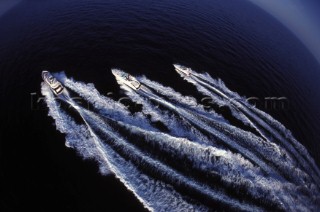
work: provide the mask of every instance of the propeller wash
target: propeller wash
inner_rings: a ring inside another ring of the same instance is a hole
[[[250,105],[235,92],[228,89],[221,80],[215,80],[207,73],[201,74],[181,65],[174,65],[176,71],[185,80],[194,85],[200,93],[212,98],[214,104],[228,106],[234,117],[253,130],[248,131],[233,125],[227,119],[213,111],[206,110],[195,98],[183,95],[170,88],[148,79],[144,76],[136,77],[117,69],[111,70],[117,82],[131,100],[142,105],[141,111],[133,113],[124,105],[99,93],[92,84],[87,84],[67,78],[64,73],[54,74],[44,70],[42,75],[44,82],[40,85],[49,110],[49,115],[54,119],[57,130],[66,135],[66,146],[75,149],[82,157],[96,160],[102,174],[112,174],[124,184],[149,211],[205,211],[216,210],[247,211],[282,210],[299,211],[317,211],[320,207],[320,170],[305,148],[301,145],[283,125],[264,112]],[[69,91],[81,97],[93,106],[89,111],[70,97]],[[59,105],[67,104],[79,115],[78,119]],[[162,123],[163,127],[158,127],[155,123]]]

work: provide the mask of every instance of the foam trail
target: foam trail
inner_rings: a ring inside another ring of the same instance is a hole
[[[250,155],[249,159],[250,158],[261,166],[262,166],[265,171],[269,173],[273,173],[272,168],[271,168],[264,162],[259,159],[251,152],[247,150],[241,146],[235,143],[230,139],[223,135],[217,137],[223,140],[227,139],[227,143],[229,144],[234,143],[232,146],[237,145],[233,148],[239,151],[240,148],[240,152],[245,153],[246,156]],[[90,98],[85,98],[89,101],[92,96],[92,94],[93,86],[89,85],[86,85],[82,83],[76,83],[76,87],[79,91],[83,93],[79,95],[90,97]],[[209,127],[201,122],[197,121],[196,122],[198,123],[208,132],[216,137],[221,133],[216,130]],[[265,149],[264,151],[260,151],[262,152],[272,159],[275,158],[274,152],[276,152],[279,150],[272,152],[272,148],[271,150]],[[198,118],[197,117],[193,117],[189,114],[186,112],[184,112],[185,116],[194,121]],[[70,81],[66,78],[65,77],[64,81],[66,84],[66,86],[70,86]],[[291,169],[290,171],[294,173],[299,172],[299,175],[303,174],[304,173],[300,173],[299,170],[295,170]],[[178,108],[174,106],[169,103],[170,107],[175,109]],[[148,89],[144,88],[145,92],[152,92]],[[245,142],[250,135],[247,135],[244,140]],[[286,163],[283,163],[280,165],[286,167]],[[179,109],[180,113],[185,110]],[[295,178],[295,180],[299,180],[302,178]],[[131,124],[132,124],[136,125],[132,120]],[[228,131],[234,131],[234,129],[232,129]],[[292,176],[296,176],[293,174],[289,175]],[[116,115],[112,117],[116,117],[119,115]],[[132,89],[128,89],[129,92]],[[234,135],[239,137],[239,133],[238,135]],[[255,141],[251,143],[255,144]],[[211,133],[213,132],[213,129],[215,133]],[[110,116],[110,114],[106,116]],[[301,182],[299,183],[303,183],[305,182]],[[96,102],[98,102],[97,99]],[[122,120],[121,118],[120,121]],[[223,125],[222,128],[224,127]],[[268,153],[271,152],[270,154]],[[287,170],[289,169],[288,167]]]
[[[317,204],[311,198],[319,196],[317,189],[309,186],[305,195],[300,195],[301,188],[306,190],[305,186],[297,186],[283,179],[279,179],[272,175],[267,175],[249,161],[236,154],[211,146],[190,141],[186,139],[176,137],[160,132],[151,126],[142,113],[132,116],[123,106],[108,98],[101,95],[95,90],[93,85],[88,85],[64,78],[64,83],[84,98],[90,100],[97,110],[97,114],[82,108],[68,99],[64,100],[73,106],[83,118],[87,127],[82,126],[82,130],[76,125],[71,126],[72,120],[66,115],[55,119],[64,121],[67,123],[57,123],[57,126],[64,126],[68,130],[73,127],[75,135],[65,137],[77,137],[73,142],[77,145],[81,144],[83,153],[90,152],[89,156],[100,162],[100,167],[106,167],[107,163],[109,168],[101,168],[101,170],[109,169],[122,181],[149,210],[179,210],[186,211],[193,210],[200,211],[209,209],[196,201],[192,201],[175,188],[181,186],[206,198],[229,206],[235,210],[257,211],[263,208],[257,207],[252,199],[259,200],[265,198],[267,202],[274,203],[278,209],[305,210],[317,208]],[[177,160],[189,160],[192,165],[192,169],[207,172],[212,171],[213,175],[223,176],[221,187],[238,189],[243,188],[247,191],[244,196],[250,196],[252,200],[240,201],[234,196],[201,181],[191,173],[179,172],[159,158],[164,152],[169,153]],[[167,109],[169,104],[184,116],[188,118],[194,118],[193,122],[187,119],[192,124],[198,120],[203,126],[209,125],[208,129],[212,128],[208,122],[214,120],[202,118],[204,114],[195,112],[168,102]],[[144,137],[144,139],[135,141],[121,135],[108,123],[116,123],[118,127],[124,128],[132,133],[136,137]],[[157,98],[161,101],[166,102],[157,95],[147,95],[150,89],[143,89],[144,99]],[[159,108],[156,115],[164,121],[168,119]],[[145,173],[147,169],[155,173],[157,179]],[[159,152],[152,152],[152,147],[159,145]],[[145,150],[138,149],[139,143],[148,148]],[[79,137],[78,132],[82,133],[86,136]],[[183,128],[180,128],[182,134],[186,134]],[[194,197],[190,192],[187,196]],[[222,127],[227,123],[222,121]],[[177,126],[181,125],[177,120]]]
[[[184,118],[194,125],[200,128],[205,131],[212,136],[222,141],[230,147],[244,155],[245,157],[249,159],[253,162],[259,165],[262,169],[268,173],[274,173],[276,172],[263,161],[250,151],[227,136],[219,131],[219,130],[209,126],[200,120],[199,121],[199,117],[193,115],[191,112],[181,108],[177,107],[153,94],[154,93],[148,93],[144,91],[139,91],[139,94],[144,95],[146,98],[151,99],[159,103],[173,111],[177,113]]]
[[[123,105],[107,97],[103,96],[95,89],[93,84],[87,84],[75,81],[66,77],[64,73],[56,74],[55,75],[64,85],[78,94],[95,107],[99,112],[99,113],[116,120],[125,122],[132,125],[137,126],[143,127],[145,129],[154,130],[158,130],[153,127],[145,120],[144,115],[140,113],[136,113],[133,117],[131,115]],[[151,115],[154,119],[154,121],[160,121],[167,125],[173,132],[175,136],[186,137],[192,140],[197,141],[201,143],[206,142],[208,143],[207,139],[201,134],[193,127],[188,125],[184,126],[177,122],[173,117],[169,117],[161,111],[156,109],[155,107],[147,107],[148,109],[145,108],[144,112]],[[136,95],[137,99],[140,96]]]
[[[188,158],[194,162],[193,170],[200,169],[208,173],[213,172],[218,175],[222,176],[221,183],[226,187],[237,187],[237,189],[243,188],[247,191],[241,195],[246,195],[250,194],[252,199],[264,199],[264,201],[269,201],[277,205],[285,204],[287,208],[294,203],[292,197],[297,198],[295,190],[299,188],[288,183],[280,183],[279,181],[275,181],[269,178],[265,178],[263,173],[249,162],[238,155],[232,154],[231,152],[217,149],[213,147],[204,146],[181,138],[173,138],[170,136],[160,132],[152,132],[128,125],[124,124],[119,124],[124,126],[134,133],[144,135],[144,141],[153,145],[160,145],[161,152],[168,151],[172,153],[179,152],[179,157],[185,160]],[[309,199],[313,195],[311,191],[308,196]],[[303,201],[308,202],[307,198]],[[276,197],[280,197],[280,199],[274,198]],[[262,194],[259,192],[263,190]],[[216,158],[220,158],[217,161]]]
[[[91,97],[92,99],[92,92],[94,89],[92,85],[86,85],[82,83],[77,82],[75,83],[67,78],[64,78],[64,82],[67,87],[72,87],[75,91],[82,92],[80,95],[84,96],[89,102]],[[227,143],[229,144],[234,143],[233,145],[235,145],[235,149],[241,152],[242,149],[242,153],[246,152],[246,156],[250,155],[250,158],[261,166],[263,167],[263,169],[269,173],[270,173],[274,172],[266,164],[259,159],[253,154],[249,151],[246,150],[246,149],[239,145],[233,142],[231,139],[227,138]],[[215,136],[218,134],[222,134],[216,130],[209,127],[200,122],[196,122],[201,124],[199,125],[203,127],[202,128],[206,129],[206,131]],[[196,120],[196,118],[191,116],[186,112],[184,112],[185,116],[194,121]],[[110,117],[110,115],[114,112],[110,111],[109,110],[109,114],[103,113],[106,115]],[[222,137],[227,137],[223,135],[221,136],[217,136],[222,140],[226,140]],[[135,121],[131,121],[130,123],[134,125],[137,125]],[[171,107],[172,108],[177,108],[169,103],[168,103]],[[151,91],[148,89],[144,89],[147,93]],[[112,105],[115,104],[110,102],[111,101],[110,99],[108,103]],[[113,115],[113,118],[118,116],[117,112],[116,115]],[[184,110],[180,109],[178,112],[180,111],[180,113]],[[97,100],[95,100],[95,103],[100,102]],[[116,119],[122,121],[122,118],[118,119]],[[101,95],[96,97],[101,98]],[[75,86],[71,85],[75,84]],[[214,132],[216,133],[211,133]],[[296,178],[299,179],[301,178]]]
[[[90,117],[86,117],[89,119],[92,119],[92,124],[95,129],[99,129],[102,132],[107,134],[117,140],[117,145],[122,146],[125,152],[130,153],[130,156],[135,155],[142,160],[141,162],[144,166],[148,166],[151,170],[155,171],[160,174],[164,178],[170,181],[170,183],[189,188],[195,192],[199,192],[201,195],[205,195],[208,198],[222,203],[230,206],[233,208],[241,210],[256,210],[260,208],[249,204],[247,204],[238,202],[238,200],[231,198],[223,193],[217,190],[211,190],[208,186],[204,184],[188,178],[178,172],[177,172],[168,166],[158,161],[154,160],[140,151],[130,144],[130,141],[125,140],[124,138],[120,138],[114,135],[112,131],[106,130],[104,123],[99,117],[91,113],[90,112]]]
[[[128,189],[132,191],[139,200],[145,207],[151,211],[158,211],[175,209],[181,211],[189,210],[204,211],[209,211],[205,206],[191,204],[185,201],[182,196],[169,185],[150,178],[150,177],[142,173],[132,164],[121,157],[109,147],[103,144],[96,134],[95,134],[86,120],[87,125],[85,126],[76,124],[71,117],[64,113],[57,104],[50,90],[44,85],[42,88],[42,94],[46,96],[46,101],[49,108],[49,115],[55,119],[57,129],[62,133],[66,134],[66,145],[76,149],[84,158],[92,158],[98,161],[100,165],[100,169],[104,174],[106,170],[111,170],[115,175]],[[79,111],[80,107],[74,108]],[[82,112],[84,117],[87,116]]]
[[[255,122],[256,128],[260,129],[263,128],[263,130],[259,130],[267,139],[269,136],[263,132],[265,130],[275,137],[280,144],[282,146],[288,151],[293,158],[296,158],[296,162],[306,171],[311,172],[311,176],[319,186],[320,184],[320,173],[319,169],[312,158],[307,151],[292,135],[283,125],[274,119],[269,115],[249,105],[244,99],[234,92],[230,91],[220,80],[218,81],[211,78],[208,74],[202,75],[192,71],[193,78],[183,78],[195,85],[200,92],[208,96],[212,96],[212,91],[219,95],[237,108],[243,113],[247,116],[247,118]],[[287,142],[291,140],[291,143]]]
[[[115,159],[107,156],[113,151],[108,149],[107,145],[102,146],[101,142],[96,134],[95,134],[93,129],[97,130],[98,129],[109,137],[110,137],[111,141],[116,141],[114,145],[118,148],[121,146],[121,148],[125,149],[124,152],[130,152],[130,158],[132,155],[136,155],[136,160],[143,160],[138,162],[147,165],[151,168],[156,170],[171,179],[171,183],[178,182],[183,185],[202,193],[208,197],[238,209],[243,210],[255,210],[259,209],[253,206],[240,203],[235,200],[229,198],[222,193],[211,190],[207,188],[207,186],[195,182],[190,180],[164,165],[144,155],[129,144],[130,143],[117,135],[106,125],[96,116],[92,113],[82,109],[72,101],[67,100],[80,114],[83,118],[94,141],[95,141],[96,147],[99,151],[105,157],[105,161],[107,161],[111,170],[116,174],[119,168],[120,167],[114,167],[111,161]],[[147,198],[146,194],[138,195],[145,204],[145,199],[149,199]],[[136,190],[130,187],[128,182],[129,189],[135,192]],[[119,179],[123,181],[122,177]],[[105,150],[108,154],[104,153]],[[119,157],[118,160],[117,162],[119,163]],[[123,164],[120,165],[123,167]],[[154,201],[155,195],[153,199]]]
[[[228,123],[228,121],[226,120],[221,116],[212,111],[208,112],[204,110],[203,106],[199,105],[194,98],[186,96],[183,96],[179,93],[173,90],[172,88],[166,87],[156,82],[149,80],[145,76],[137,78],[143,83],[150,87],[154,88],[157,92],[158,93],[167,97],[175,103],[181,105],[186,108],[193,111],[193,112],[198,113],[205,116],[206,118],[210,117],[211,120],[220,120],[220,122],[223,122]],[[210,94],[211,98],[216,104],[220,106],[224,106],[228,104],[229,107],[233,116],[244,123],[244,124],[249,126],[254,129],[266,140],[268,140],[260,130],[260,129],[255,126],[244,114],[240,112],[234,107],[225,101],[224,101],[218,96],[214,94]]]
[[[285,188],[287,192],[294,189],[291,184],[283,185],[278,182],[274,182],[268,178],[268,180],[264,179],[261,172],[250,164],[250,163],[239,156],[223,150],[219,150],[212,147],[204,147],[198,144],[193,143],[185,139],[177,138],[172,138],[171,136],[158,132],[147,131],[124,123],[118,122],[118,124],[127,128],[132,132],[145,136],[145,140],[141,140],[152,142],[154,146],[157,142],[161,142],[161,153],[167,149],[170,148],[169,152],[179,152],[180,158],[190,157],[194,160],[199,160],[195,162],[197,167],[207,172],[213,171],[223,176],[222,183],[223,181],[226,187],[228,183],[232,186],[236,186],[232,183],[237,181],[236,187],[247,186],[247,192],[255,196],[256,199],[267,199],[275,204],[279,205],[284,204],[288,207],[293,204],[292,200],[290,196],[286,196],[282,190]],[[106,130],[102,121],[97,118],[92,122],[102,130]],[[212,162],[212,157],[222,157],[219,161]],[[205,166],[206,158],[210,165],[211,166]],[[259,193],[260,189],[264,191],[262,197]],[[259,174],[258,176],[252,171],[256,169]],[[281,201],[277,199],[276,196],[281,196]],[[90,117],[96,117],[92,113],[91,113]],[[227,170],[226,167],[233,167]],[[295,192],[289,195],[294,195]],[[245,179],[251,179],[248,181]],[[147,138],[152,138],[151,140]],[[210,158],[210,153],[212,154]],[[239,173],[241,177],[239,178]]]
[[[256,196],[255,199],[263,198],[265,201],[269,201],[277,205],[281,208],[282,203],[286,205],[286,208],[290,208],[290,205],[293,205],[292,198],[291,196],[295,196],[295,191],[288,191],[296,189],[289,184],[282,184],[268,180],[262,178],[251,172],[256,169],[251,166],[247,172],[245,166],[243,168],[237,155],[233,161],[234,162],[220,164],[222,171],[219,168],[214,170],[224,175],[223,182],[227,188],[229,183],[234,186],[233,182],[239,182],[236,186],[240,188],[241,186],[245,185],[248,193]],[[179,151],[180,156],[184,157],[183,153],[195,160],[197,159],[202,162],[200,167],[207,171],[207,172],[211,170],[213,165],[219,167],[219,163],[212,163],[211,166],[204,166],[205,158],[208,157],[207,152],[214,149],[210,147],[201,148],[198,144],[191,143],[184,139],[174,138],[167,136],[163,133],[147,131],[133,126],[118,122],[121,125],[139,134],[152,138],[151,142],[159,142],[163,145],[168,145],[168,141],[172,140],[168,147],[175,147],[175,149],[169,151],[175,152]],[[96,116],[90,112],[85,112],[87,119],[92,119],[91,125],[109,134],[112,132],[106,130],[108,127]],[[213,153],[217,157],[222,157],[225,155],[230,155],[225,158],[228,159],[233,155],[224,151],[214,150]],[[239,167],[234,169],[226,170],[225,167],[230,167],[231,163],[235,166],[239,165]],[[124,141],[126,147],[130,146],[128,141]],[[130,152],[130,156],[135,150],[133,149],[125,152]],[[263,190],[263,195],[259,197],[259,191]],[[165,167],[163,172],[167,172],[169,168]],[[162,146],[161,152],[165,151],[165,147]],[[249,163],[242,159],[245,165]],[[242,177],[238,178],[234,176],[239,176],[239,172]],[[159,163],[156,168],[159,169]],[[212,196],[212,194],[208,193],[206,194]],[[281,200],[274,197],[280,197]],[[186,183],[191,184],[188,180]],[[287,194],[282,190],[285,189]],[[118,136],[116,140],[120,140]],[[190,153],[196,153],[191,155]],[[148,162],[144,162],[145,165]],[[248,181],[245,179],[251,179]],[[188,145],[184,144],[188,143]]]
[[[188,96],[184,96],[172,89],[173,88],[163,86],[159,83],[150,80],[144,76],[140,77],[137,77],[138,80],[144,84],[150,89],[150,88],[159,95],[161,95],[168,98],[169,101],[174,102],[174,104],[178,104],[178,105],[194,112],[202,115],[207,117],[209,119],[216,120],[222,122],[228,123],[229,122],[220,115],[216,113],[212,110],[210,111],[206,111],[203,106],[203,105],[199,104],[195,98]]]
[[[236,146],[232,145],[238,151],[244,150],[241,153],[245,154],[247,158],[249,154],[255,158],[249,158],[264,167],[261,168],[266,168],[268,163],[272,163],[272,167],[270,166],[267,170],[272,172],[271,170],[275,171],[275,173],[279,173],[283,176],[298,184],[302,185],[306,183],[311,181],[309,176],[305,173],[295,167],[292,163],[292,159],[287,156],[286,152],[281,149],[276,145],[272,143],[263,140],[250,133],[241,130],[223,123],[213,125],[218,128],[220,132],[213,133],[215,137],[222,132],[226,132],[228,136],[223,137],[219,136],[218,137],[229,145],[233,141],[230,141],[229,136],[234,140],[238,140],[238,142],[242,144],[246,144],[248,149],[254,152],[248,151],[240,146],[243,149],[238,149],[239,145]],[[171,105],[164,100],[157,96],[151,93],[146,94],[151,89],[145,89],[147,92],[142,92],[148,99],[151,96],[156,96],[152,98],[165,104],[163,105],[169,106],[170,109],[175,111],[181,114],[184,118],[188,116],[192,116],[192,112],[187,111],[182,114],[181,112],[184,109],[179,108],[175,105]],[[190,118],[187,120],[197,120],[201,122],[202,115],[198,115],[195,117]],[[255,155],[262,156],[267,163],[257,161]],[[208,128],[208,123],[206,123],[206,126],[203,125],[201,126],[207,128],[207,132],[212,133],[212,129]],[[127,94],[131,97],[133,92],[131,89],[127,89]],[[229,139],[226,141],[222,139]],[[121,86],[125,88],[125,85]]]
[[[134,128],[135,130],[135,132],[140,131],[141,133],[141,134],[152,137],[154,139],[156,138],[154,133],[157,133],[155,132],[152,133],[144,130],[138,130],[132,126],[128,127],[128,125],[124,124],[122,125],[124,125],[133,131]],[[219,175],[225,176],[222,178],[227,178],[229,179],[224,181],[231,182],[233,181],[229,178],[228,178],[226,173],[224,172],[225,173]],[[180,151],[180,153],[183,149],[181,144],[180,149],[177,149],[177,148],[172,152],[176,151]],[[243,161],[243,159],[239,158],[236,160],[233,161]],[[180,139],[175,139],[175,144],[177,144],[179,140]],[[270,184],[272,184],[269,182],[267,183],[262,183],[263,185]],[[249,183],[244,180],[243,179],[243,184]],[[161,139],[161,142],[163,143],[166,141],[163,139]],[[236,175],[239,175],[239,173],[240,172],[236,171]],[[229,162],[226,166],[226,167],[230,166],[230,164]],[[186,151],[192,151],[190,148]],[[219,155],[216,157],[221,157],[221,155]],[[245,164],[245,166],[248,166],[248,164]],[[210,169],[207,169],[207,171],[210,171]],[[183,142],[186,142],[184,139]],[[253,170],[252,168],[250,172]],[[235,181],[239,181],[239,178],[238,180]],[[85,91],[85,89],[82,90]],[[111,115],[107,116],[110,117],[110,116]],[[167,138],[168,139],[170,140],[171,139]],[[218,170],[214,171],[217,172],[217,171]],[[200,153],[199,155],[201,155]],[[205,157],[204,155],[203,157]],[[275,185],[274,187],[276,187]],[[255,189],[257,189],[256,187]],[[159,139],[159,136],[158,137]],[[202,162],[203,164],[203,161]],[[243,170],[243,167],[242,168]]]
[[[168,128],[173,136],[188,138],[188,139],[198,143],[202,143],[214,145],[214,141],[211,140],[211,141],[198,130],[195,128],[188,122],[181,120],[173,114],[170,114],[166,111],[161,110],[142,98],[142,97],[135,92],[131,92],[129,88],[127,95],[135,102],[143,105],[142,111],[147,114],[151,115],[153,120],[155,121],[159,121],[165,124]],[[123,85],[123,89],[128,89],[124,87]]]
[[[173,88],[166,87],[156,82],[152,81],[148,79],[144,76],[140,77],[138,77],[139,80],[150,88],[151,87],[158,93],[161,95],[165,96],[175,103],[177,106],[177,104],[189,110],[192,110],[192,112],[200,114],[205,119],[209,119],[209,121],[218,121],[228,123],[228,121],[226,120],[221,116],[217,114],[213,111],[211,110],[210,112],[206,111],[202,105],[197,103],[197,102],[193,97],[183,96],[179,93],[172,89]],[[263,135],[258,128],[256,128],[254,124],[243,114],[238,112],[239,111],[232,107],[231,106],[231,111],[234,117],[255,129],[260,135]],[[217,97],[213,98],[215,103],[219,102],[218,105],[221,106],[225,105],[226,103],[217,96]],[[266,140],[268,139],[264,137]]]
[[[104,115],[133,125],[142,127],[151,130],[156,130],[156,128],[152,127],[148,121],[147,121],[142,113],[136,113],[132,115],[123,104],[108,97],[101,95],[95,88],[93,84],[86,84],[81,82],[77,82],[72,79],[67,78],[64,72],[59,73],[54,76],[63,83],[66,87],[80,95],[83,98],[94,106],[94,108]]]
[[[46,84],[42,84],[41,91],[44,96],[45,96],[45,100],[49,109],[49,116],[55,119],[56,126],[58,130],[62,133],[66,134],[66,146],[72,148],[76,149],[84,158],[92,158],[96,159],[100,163],[104,160],[100,156],[101,154],[96,150],[98,149],[96,145],[92,145],[96,143],[93,138],[88,138],[88,130],[85,125],[76,125],[72,118],[62,111],[55,98],[50,90]],[[102,173],[106,174],[110,173],[107,162],[102,170],[101,168]],[[64,95],[61,99],[65,101],[70,101],[70,97],[68,95]]]

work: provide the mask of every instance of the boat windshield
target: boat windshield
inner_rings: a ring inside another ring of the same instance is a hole
[[[127,80],[128,80],[128,75],[124,73],[120,76],[123,78]]]
[[[55,82],[55,78],[53,76],[49,76],[48,79],[51,84]]]

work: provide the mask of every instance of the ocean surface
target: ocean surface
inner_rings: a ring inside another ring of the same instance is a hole
[[[189,0],[139,1],[67,0],[49,1],[24,0],[0,17],[0,74],[1,110],[0,169],[1,189],[4,193],[4,198],[0,200],[2,211],[12,211],[18,209],[68,209],[78,211],[99,211],[113,208],[119,211],[125,210],[144,211],[142,204],[115,177],[100,175],[98,166],[94,161],[84,160],[73,150],[65,147],[65,138],[56,129],[41,95],[41,71],[45,69],[54,72],[65,71],[67,76],[86,83],[93,83],[96,89],[106,96],[110,96],[116,100],[127,95],[119,88],[111,72],[111,68],[120,68],[133,75],[145,75],[150,79],[171,87],[184,95],[190,95],[200,100],[204,97],[189,83],[184,83],[174,70],[173,63],[179,63],[192,68],[198,72],[208,72],[212,77],[222,79],[227,87],[243,96],[258,98],[257,107],[271,115],[291,131],[297,140],[304,145],[316,161],[320,165],[320,108],[320,91],[319,86],[320,66],[313,56],[293,34],[271,16],[249,2],[236,0],[198,1]],[[271,97],[286,99],[284,107],[271,108],[264,99]]]

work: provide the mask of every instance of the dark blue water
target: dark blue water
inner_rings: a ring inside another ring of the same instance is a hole
[[[59,71],[65,70],[67,75],[84,82],[92,82],[101,93],[113,92],[114,98],[123,96],[110,71],[113,67],[121,68],[132,74],[143,74],[184,94],[191,95],[201,98],[192,85],[183,82],[174,71],[172,63],[180,63],[199,71],[209,72],[213,77],[220,78],[233,90],[248,97],[287,97],[288,103],[284,109],[275,109],[265,108],[262,101],[259,107],[283,123],[310,152],[319,163],[320,99],[319,81],[320,77],[320,66],[314,58],[295,36],[272,17],[250,3],[236,0],[199,1],[191,0],[140,1],[67,0],[49,1],[24,0],[0,18],[1,140],[0,152],[1,178],[1,190],[5,192],[5,198],[1,200],[0,206],[7,211],[15,209],[69,209],[81,211],[108,209],[115,206],[118,210],[144,210],[139,202],[114,178],[100,176],[95,162],[83,161],[75,153],[64,146],[64,136],[56,132],[51,120],[41,106],[35,104],[31,96],[40,95],[41,70]],[[115,201],[122,201],[120,205]]]

